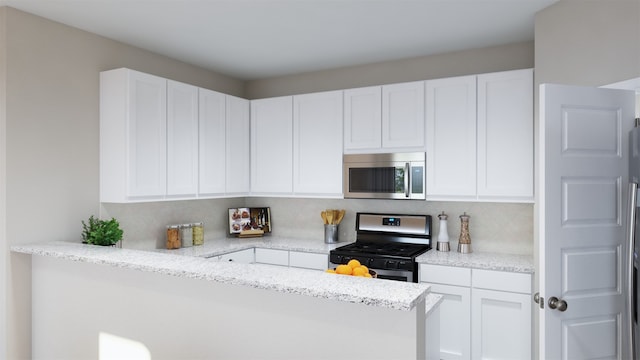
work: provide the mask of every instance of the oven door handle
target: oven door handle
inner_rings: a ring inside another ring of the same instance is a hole
[[[405,164],[405,174],[404,178],[405,196],[407,198],[409,198],[411,194],[410,187],[410,177],[411,171],[410,163],[408,162],[406,163]]]

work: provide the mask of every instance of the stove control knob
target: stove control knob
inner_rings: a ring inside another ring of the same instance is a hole
[[[366,262],[367,266],[367,267],[371,267],[372,263],[373,265],[374,259],[372,258],[368,258]]]

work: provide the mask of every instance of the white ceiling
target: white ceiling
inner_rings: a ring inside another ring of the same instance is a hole
[[[534,34],[534,14],[558,0],[0,0],[0,5],[6,5],[37,15],[243,80],[255,79],[435,54],[531,40]]]

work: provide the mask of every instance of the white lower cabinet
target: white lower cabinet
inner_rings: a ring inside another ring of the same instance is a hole
[[[260,248],[255,248],[255,262],[258,263],[274,265],[289,266],[289,251],[285,250],[270,249]]]
[[[531,359],[531,295],[507,292],[479,289],[473,288],[471,297],[472,353],[472,359]]]
[[[250,264],[255,262],[254,248],[252,248],[221,255],[213,258],[214,260],[224,262],[233,262],[246,264]]]
[[[445,360],[452,359],[530,359],[532,355],[532,339],[531,274],[463,268],[451,266],[420,264],[420,281],[430,283],[433,293],[444,295],[444,300],[440,307],[440,358]]]
[[[262,248],[253,248],[234,252],[210,258],[209,259],[217,261],[225,261],[243,263],[256,263],[272,265],[286,266],[318,270],[324,271],[328,268],[329,260],[328,254],[304,252]]]
[[[289,266],[294,267],[304,268],[318,270],[327,270],[329,263],[328,255],[326,254],[303,252],[289,251]]]
[[[440,306],[440,359],[447,360],[470,359],[471,330],[471,289],[467,287],[432,284],[431,291],[444,296],[443,301]]]

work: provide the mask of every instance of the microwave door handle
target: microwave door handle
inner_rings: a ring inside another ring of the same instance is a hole
[[[627,318],[629,319],[627,332],[631,338],[629,342],[630,348],[629,346],[630,355],[633,355],[632,359],[635,359],[638,344],[635,344],[634,318],[633,314],[635,301],[637,301],[636,296],[633,292],[633,279],[634,259],[635,243],[636,239],[635,226],[637,205],[636,202],[637,200],[638,184],[630,181],[628,194],[627,237],[628,255],[627,262]]]
[[[409,198],[411,194],[410,189],[410,176],[411,172],[410,163],[406,162],[408,163],[405,163],[405,174],[404,178],[405,196],[407,198]]]

